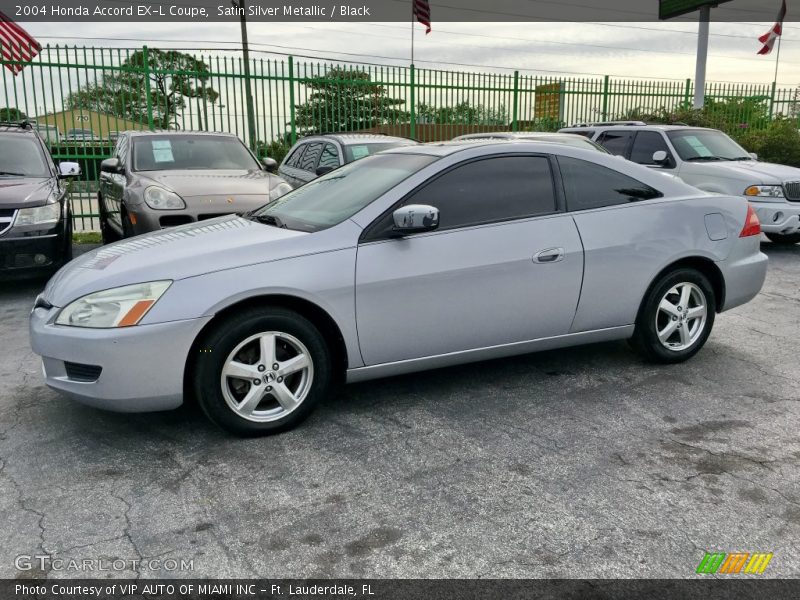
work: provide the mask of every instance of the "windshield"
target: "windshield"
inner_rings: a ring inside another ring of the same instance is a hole
[[[33,139],[18,134],[0,135],[0,177],[50,177],[51,173],[38,142]]]
[[[688,129],[668,132],[668,136],[681,159],[685,161],[700,161],[707,160],[711,161],[724,160],[752,160],[748,153],[732,139],[722,132],[713,130]]]
[[[344,146],[345,163],[349,163],[374,154],[383,150],[401,146],[412,145],[408,142],[404,141],[396,141],[388,142],[362,143]]]
[[[341,167],[330,173],[314,180],[266,205],[253,213],[251,217],[269,224],[309,232],[319,231],[338,224],[349,218],[368,205],[384,193],[419,170],[438,159],[434,156],[407,154],[390,154],[373,156]]]
[[[134,154],[133,168],[137,171],[185,170],[219,170],[223,169],[244,170],[253,170],[261,167],[238,138],[227,136],[193,135],[183,135],[175,136],[165,135],[135,138],[133,146]]]

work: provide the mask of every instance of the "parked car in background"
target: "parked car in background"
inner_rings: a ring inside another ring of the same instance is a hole
[[[792,167],[758,161],[755,155],[750,154],[731,138],[719,130],[675,125],[604,125],[562,129],[563,132],[587,132],[590,137],[611,152],[643,165],[677,175],[685,182],[707,191],[744,197],[752,202],[767,238],[776,243],[791,244],[800,242],[800,169]]]
[[[65,179],[81,174],[78,163],[63,162],[56,166],[43,140],[28,124],[0,126],[0,274],[25,274],[51,271],[72,259],[72,229],[71,212]]]
[[[302,138],[287,153],[278,170],[278,174],[294,187],[298,187],[340,166],[368,156],[380,151],[400,146],[415,145],[419,142],[404,138],[375,134],[353,133],[342,133],[310,136]]]
[[[53,146],[58,145],[61,141],[60,131],[56,126],[45,124],[36,124],[33,126],[48,146]]]
[[[521,140],[560,143],[577,147],[596,150],[605,153],[609,152],[600,145],[588,139],[584,136],[573,134],[549,132],[501,132],[472,133],[453,138],[453,141],[469,141],[492,140]]]
[[[76,129],[68,129],[63,141],[68,142],[90,142],[99,141],[99,139],[91,129]]]
[[[663,363],[683,362],[700,350],[711,332],[716,314],[747,302],[760,292],[768,260],[759,250],[759,225],[751,206],[740,196],[712,195],[638,165],[592,150],[541,142],[432,144],[394,148],[343,166],[245,216],[229,216],[144,236],[84,254],[57,274],[36,301],[30,320],[32,349],[42,357],[44,378],[49,386],[96,407],[129,412],[170,409],[182,404],[184,391],[194,394],[210,420],[243,436],[278,432],[300,423],[340,378],[357,381],[577,344],[628,338],[647,359]],[[494,369],[484,364],[475,373]]]
[[[99,217],[103,241],[107,243],[118,239],[177,225],[208,219],[223,215],[250,211],[274,200],[292,189],[283,179],[266,171],[276,164],[271,158],[261,163],[236,135],[223,133],[127,131],[120,133],[112,158],[102,161],[98,197]]]

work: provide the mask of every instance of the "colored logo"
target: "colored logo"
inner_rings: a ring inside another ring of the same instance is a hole
[[[712,553],[706,552],[695,573],[702,574],[738,574],[742,573],[751,574],[762,574],[773,557],[773,553],[748,553],[744,552],[732,553],[722,553],[724,552]]]

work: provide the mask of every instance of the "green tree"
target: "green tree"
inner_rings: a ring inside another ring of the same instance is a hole
[[[508,121],[508,115],[505,105],[501,104],[496,108],[487,107],[482,104],[472,105],[467,101],[463,101],[455,105],[451,106],[436,107],[422,103],[417,106],[417,119],[419,123],[446,124],[489,125],[506,125]]]
[[[17,108],[3,107],[5,108],[0,108],[0,122],[16,122],[24,120],[27,118],[26,114]]]
[[[145,74],[144,51],[137,51],[130,55],[118,71],[105,75],[101,81],[87,86],[69,95],[65,106],[70,109],[83,108],[142,123],[148,123],[147,92],[149,88],[154,124],[159,128],[166,129],[176,125],[178,112],[184,110],[188,100],[215,103],[220,94],[209,85],[210,73],[208,66],[202,61],[190,55],[174,50],[149,49],[148,54],[148,75]]]
[[[386,88],[372,81],[368,72],[362,70],[333,67],[322,76],[314,76],[304,83],[311,92],[304,103],[296,106],[295,115],[296,126],[301,130],[303,135],[322,132],[350,131],[370,128],[384,124],[394,124],[408,122],[409,113],[401,108],[406,100],[390,97]]]

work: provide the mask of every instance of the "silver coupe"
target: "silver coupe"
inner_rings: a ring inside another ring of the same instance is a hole
[[[649,360],[665,363],[683,362],[700,350],[710,335],[716,314],[747,302],[762,289],[768,259],[759,251],[759,222],[751,206],[740,196],[711,195],[638,165],[596,151],[545,142],[478,142],[399,147],[343,166],[249,213],[222,217],[124,240],[81,256],[59,270],[37,299],[29,321],[32,347],[41,357],[46,384],[84,403],[118,412],[175,409],[187,395],[194,397],[211,420],[238,435],[256,435],[286,430],[303,420],[338,380],[357,381],[591,342],[626,339]]]

